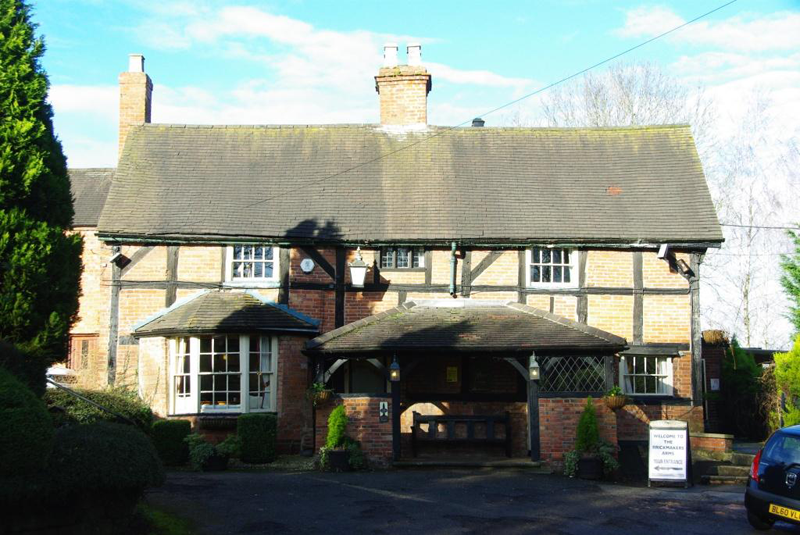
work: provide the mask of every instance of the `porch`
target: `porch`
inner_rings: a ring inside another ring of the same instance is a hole
[[[587,395],[600,397],[613,382],[613,355],[626,348],[625,340],[609,333],[521,304],[503,301],[451,300],[427,300],[410,303],[337,329],[311,340],[306,347],[317,380],[337,391],[334,402],[315,410],[316,448],[325,442],[327,416],[336,404],[345,404],[350,421],[348,431],[371,457],[387,461],[482,462],[491,463],[505,460],[559,461],[566,443],[570,443]],[[616,443],[616,417],[598,400],[596,404],[602,437]],[[412,448],[415,412],[418,416],[417,432],[425,437]],[[497,424],[498,419],[508,414],[507,423]]]

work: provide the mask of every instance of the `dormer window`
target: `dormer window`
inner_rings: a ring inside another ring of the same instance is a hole
[[[383,248],[381,251],[381,269],[407,269],[424,268],[424,250],[420,248],[410,248],[399,247],[395,248]]]
[[[228,282],[240,283],[277,281],[278,273],[278,251],[276,246],[261,244],[238,244],[227,247],[226,278]]]
[[[527,280],[529,287],[562,288],[572,288],[577,287],[577,278],[574,272],[574,265],[577,255],[573,250],[562,248],[534,247],[527,251],[527,261],[528,265]]]

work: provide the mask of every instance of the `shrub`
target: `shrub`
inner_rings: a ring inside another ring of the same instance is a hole
[[[98,390],[74,389],[77,393],[112,411],[129,419],[142,431],[149,435],[153,420],[153,413],[149,406],[142,401],[135,392],[128,390]],[[45,394],[44,399],[48,406],[62,407],[65,411],[64,417],[67,423],[89,424],[101,421],[123,423],[114,415],[98,408],[66,391],[59,389],[49,389]]]
[[[153,444],[145,434],[132,426],[103,422],[93,424],[66,426],[57,430],[55,443],[48,470],[55,490],[61,495],[83,494],[90,490],[112,494],[116,492],[137,497],[148,487],[161,485],[164,480],[163,467]]]
[[[192,468],[199,471],[222,470],[227,469],[228,456],[221,452],[213,445],[208,442],[202,435],[196,434],[191,434],[184,438],[189,448],[189,456]]]
[[[276,459],[277,423],[277,417],[273,414],[261,414],[255,413],[239,415],[237,426],[237,434],[241,442],[241,458],[242,462],[259,464],[272,462]]]
[[[577,426],[575,449],[579,452],[591,453],[596,451],[599,440],[599,432],[595,410],[591,396],[589,396]]]
[[[753,356],[742,349],[734,338],[725,354],[722,364],[721,394],[722,402],[720,406],[725,432],[733,434],[739,437],[748,437],[759,440],[765,439],[767,432],[767,420],[761,413],[759,400],[761,399],[761,385],[760,378],[763,370],[761,366],[756,363]]]
[[[346,445],[346,428],[348,421],[344,405],[339,405],[330,413],[328,420],[328,432],[326,442],[326,448],[331,449],[340,448]]]
[[[10,372],[25,385],[30,388],[37,397],[40,397],[45,391],[46,384],[45,379],[49,361],[50,359],[38,352],[33,350],[25,351],[4,340],[0,340],[0,367],[4,368]]]
[[[229,435],[228,437],[216,446],[218,451],[230,458],[235,458],[237,459],[241,457],[241,439],[236,435]]]
[[[151,437],[158,453],[164,465],[175,466],[186,464],[189,459],[189,448],[184,439],[191,433],[191,423],[186,420],[161,420],[153,423]]]
[[[44,403],[36,397],[32,391],[8,371],[0,367],[0,476],[22,476],[34,473],[44,468],[52,449],[54,432],[51,419]]]

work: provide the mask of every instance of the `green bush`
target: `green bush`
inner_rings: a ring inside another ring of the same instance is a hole
[[[241,442],[241,461],[248,463],[259,464],[273,462],[277,457],[276,451],[277,433],[277,417],[273,414],[254,413],[240,415],[237,422],[237,435]]]
[[[596,452],[599,441],[599,432],[595,410],[592,398],[593,397],[589,396],[577,426],[575,449],[579,452],[584,453]]]
[[[218,451],[230,458],[234,458],[239,459],[241,456],[241,439],[236,435],[232,434],[216,446]]]
[[[24,384],[33,391],[38,398],[45,392],[45,378],[50,359],[38,352],[31,350],[25,351],[4,340],[0,340],[0,368],[4,368],[9,371],[15,376]]]
[[[135,392],[128,390],[97,390],[75,389],[77,393],[112,411],[129,419],[142,431],[149,435],[153,420],[153,413],[149,406],[140,399]],[[66,391],[59,389],[49,389],[45,394],[44,399],[48,406],[64,408],[66,423],[88,424],[103,421],[121,423],[117,417],[90,404]]]
[[[151,437],[158,453],[163,463],[169,466],[177,466],[186,464],[189,459],[189,448],[184,439],[191,433],[191,423],[186,420],[160,420],[153,423]]]
[[[328,432],[326,442],[326,447],[330,449],[340,448],[346,445],[346,428],[348,421],[344,405],[339,405],[330,413],[328,420]]]
[[[192,468],[199,471],[222,470],[227,469],[228,455],[220,451],[200,434],[190,434],[185,439],[189,449],[189,457]]]
[[[764,369],[754,361],[754,356],[744,351],[734,338],[725,354],[722,364],[721,397],[723,403],[719,404],[725,432],[740,437],[748,437],[758,441],[766,438],[768,418],[763,415],[760,405],[762,390],[760,379]],[[779,375],[776,371],[776,380]]]
[[[32,391],[8,371],[0,367],[0,476],[22,476],[37,472],[45,467],[53,446],[54,431],[51,419],[44,403],[36,397]]]
[[[66,426],[56,431],[56,439],[48,470],[54,489],[64,496],[94,492],[120,493],[131,496],[138,496],[148,487],[161,485],[164,480],[164,471],[156,450],[149,438],[135,427],[105,422],[99,422],[94,424]]]

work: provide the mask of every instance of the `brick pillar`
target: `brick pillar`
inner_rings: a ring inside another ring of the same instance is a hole
[[[129,70],[119,75],[120,96],[119,109],[119,126],[118,153],[121,157],[127,135],[131,126],[151,122],[151,105],[153,84],[151,79],[144,71],[144,57],[140,54],[130,54],[129,59]]]
[[[408,50],[409,65],[396,65],[396,45],[386,45],[384,65],[375,78],[376,84],[376,90],[380,96],[381,125],[427,125],[427,96],[432,86],[431,76],[424,67],[420,64],[421,52],[419,45],[409,45]],[[393,55],[387,52],[393,48]]]

